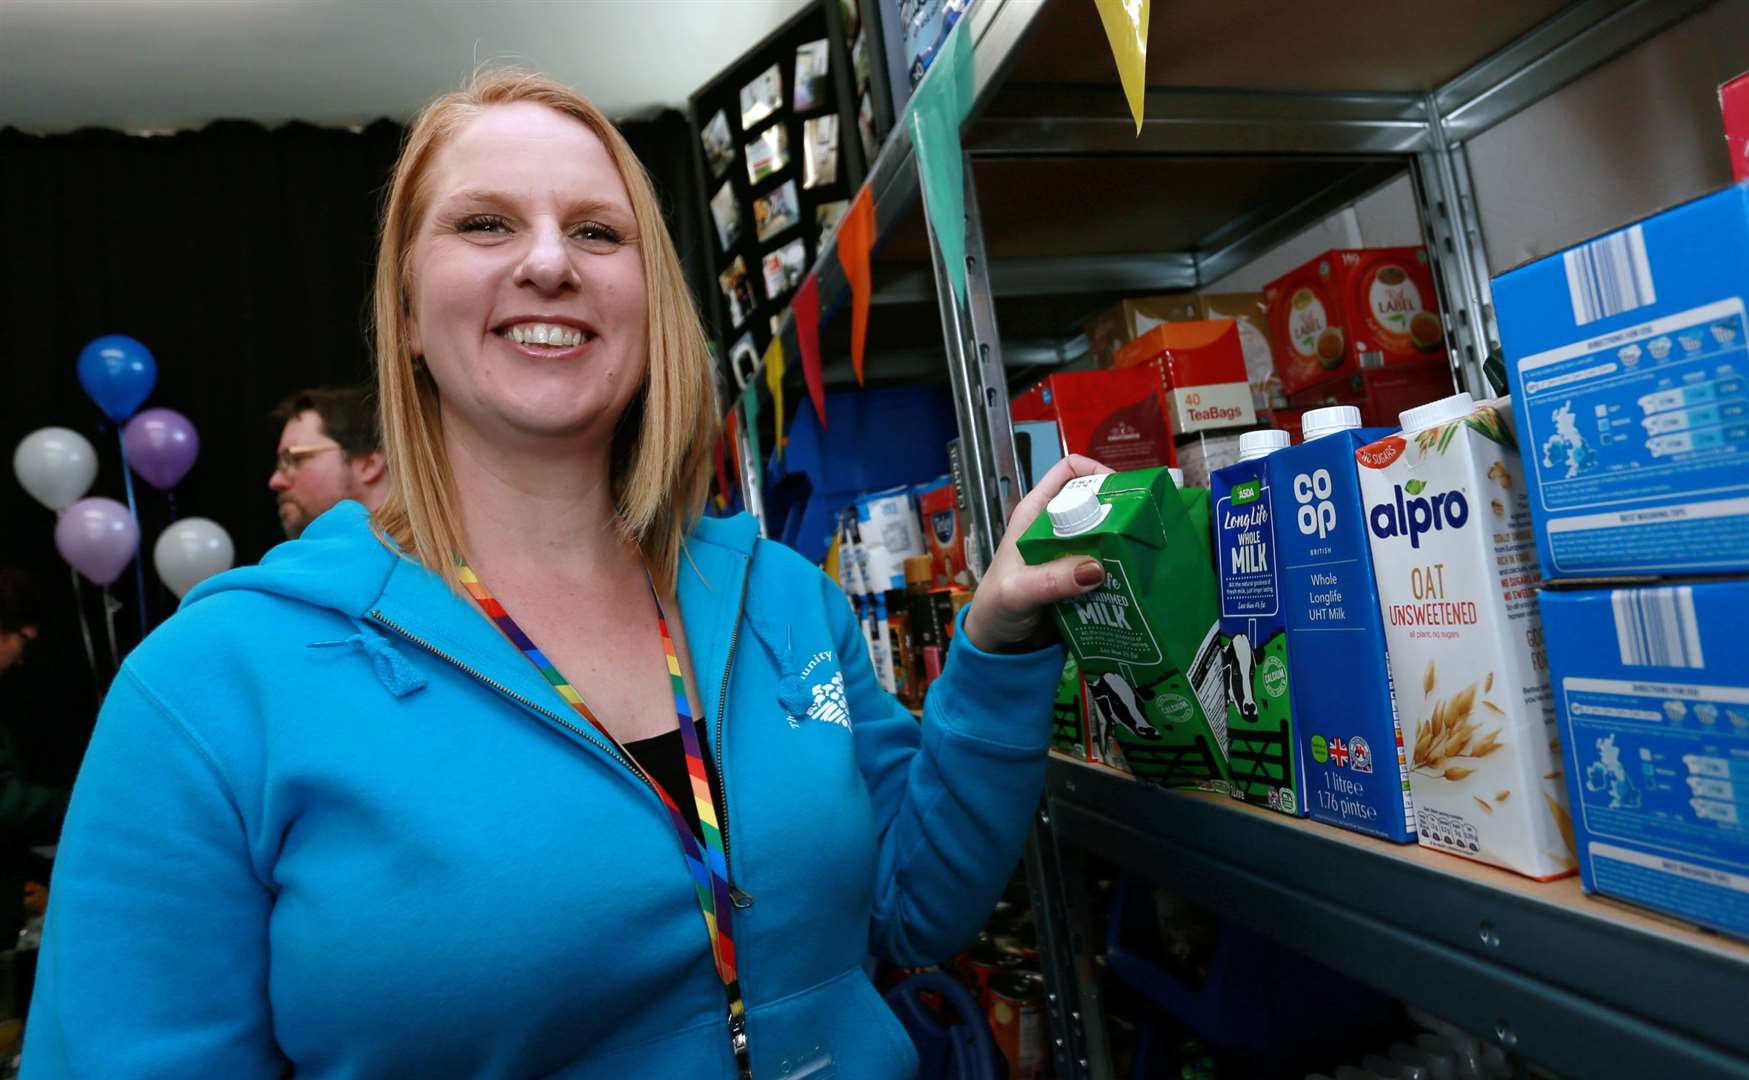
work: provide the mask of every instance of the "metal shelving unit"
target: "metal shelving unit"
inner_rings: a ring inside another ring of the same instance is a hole
[[[1073,361],[1081,317],[1126,294],[1199,289],[1388,181],[1410,175],[1437,281],[1458,385],[1486,393],[1480,365],[1496,339],[1485,255],[1466,162],[1466,141],[1705,6],[1708,0],[1533,0],[1355,0],[1324,16],[1258,0],[1153,4],[1145,126],[1135,133],[1093,5],[1075,0],[979,0],[964,18],[975,56],[974,104],[964,126],[968,290],[956,298],[935,248],[912,149],[902,121],[869,170],[878,237],[868,365],[891,378],[940,377],[944,361],[958,416],[970,515],[967,533],[985,565],[1020,490],[1007,392],[1013,370]],[[1576,881],[1540,884],[1413,847],[1398,847],[1209,797],[1162,791],[1068,761],[1052,760],[1047,798],[1027,850],[1027,873],[1040,923],[1059,1076],[1109,1076],[1083,883],[1089,853],[1200,898],[1225,914],[1401,998],[1422,1004],[1537,1061],[1582,1077],[1749,1077],[1749,949],[1580,894]],[[847,355],[849,290],[830,244],[818,260],[825,356]]]

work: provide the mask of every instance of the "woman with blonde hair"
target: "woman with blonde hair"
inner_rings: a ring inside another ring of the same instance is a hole
[[[966,615],[921,724],[879,689],[848,604],[820,572],[740,519],[700,519],[714,430],[709,353],[648,180],[613,125],[575,92],[540,76],[496,72],[430,105],[410,129],[386,199],[375,293],[377,382],[394,488],[376,515],[344,502],[261,562],[208,581],[129,657],[107,700],[66,820],[26,1044],[24,1076],[149,1077],[899,1077],[915,1070],[915,1051],[862,972],[869,951],[909,965],[940,961],[969,940],[1012,872],[1039,792],[1060,648],[1034,648],[1048,605],[1102,580],[1090,560],[1026,568],[1005,542]],[[1069,477],[1097,467],[1071,458],[1027,497],[1009,531],[1015,535]]]

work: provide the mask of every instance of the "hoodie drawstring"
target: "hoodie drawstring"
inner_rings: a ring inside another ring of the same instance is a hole
[[[427,679],[400,654],[393,644],[364,623],[354,619],[361,632],[345,639],[309,643],[308,648],[350,647],[357,648],[370,658],[375,673],[379,681],[389,693],[399,698],[425,687]]]

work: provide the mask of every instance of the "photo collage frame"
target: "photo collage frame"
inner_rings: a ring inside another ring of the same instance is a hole
[[[825,240],[843,217],[878,145],[875,130],[860,119],[871,93],[869,48],[879,48],[878,34],[869,35],[858,0],[816,0],[691,97],[717,289],[708,302],[715,313],[719,356],[734,360],[733,371],[749,370],[747,355],[762,356],[795,292],[817,260]],[[862,60],[853,59],[853,44],[860,42]]]

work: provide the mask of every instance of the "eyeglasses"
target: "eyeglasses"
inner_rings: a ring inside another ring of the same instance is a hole
[[[343,450],[338,444],[290,445],[277,453],[275,471],[289,477],[295,474],[304,461],[320,453]]]

